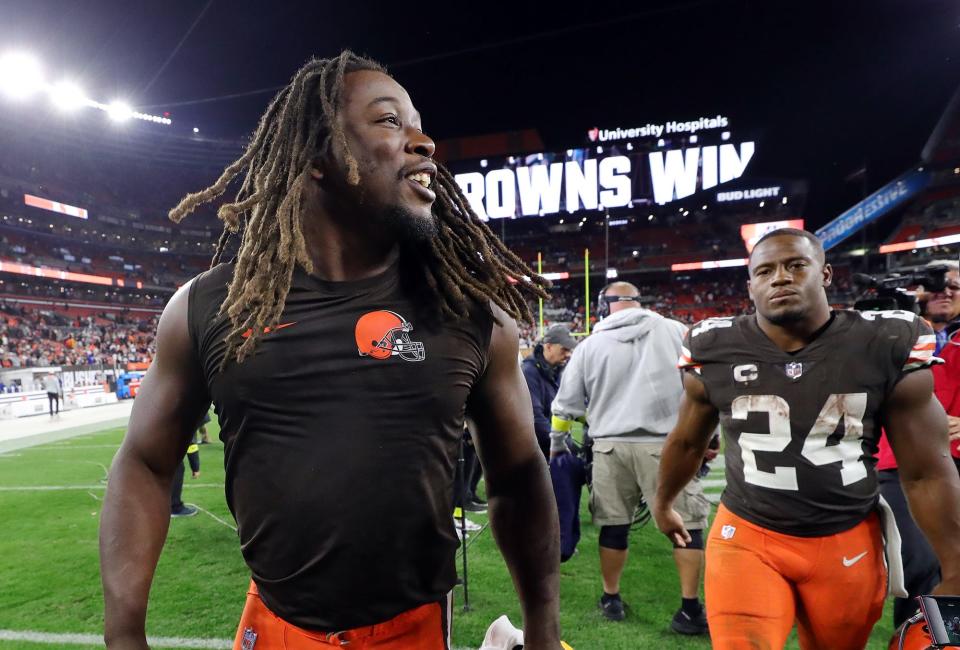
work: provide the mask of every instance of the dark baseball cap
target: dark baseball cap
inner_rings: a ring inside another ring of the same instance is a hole
[[[542,339],[542,343],[551,343],[560,345],[571,350],[575,348],[577,344],[577,340],[571,335],[570,331],[566,326],[560,325],[552,325],[545,332]]]

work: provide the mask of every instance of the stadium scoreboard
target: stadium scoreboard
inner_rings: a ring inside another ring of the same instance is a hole
[[[745,201],[763,197],[780,198],[789,189],[784,182],[752,181],[746,174],[757,150],[755,139],[734,140],[729,130],[730,118],[718,115],[683,121],[671,121],[608,129],[592,128],[587,131],[589,145],[568,150],[450,163],[455,178],[474,211],[483,219],[495,219],[544,216],[555,214],[643,206],[664,205],[689,198],[712,203]]]

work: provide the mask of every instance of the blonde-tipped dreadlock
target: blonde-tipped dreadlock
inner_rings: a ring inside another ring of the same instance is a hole
[[[346,51],[332,59],[313,59],[303,66],[269,104],[243,156],[226,168],[214,184],[200,192],[188,194],[168,215],[177,224],[197,207],[220,196],[241,172],[246,173],[236,199],[219,207],[218,216],[225,224],[210,266],[218,265],[231,234],[242,233],[234,274],[220,313],[227,313],[234,327],[226,337],[227,349],[224,364],[235,358],[238,363],[251,353],[265,328],[279,322],[297,263],[310,272],[314,271],[301,231],[304,186],[308,181],[312,161],[335,147],[348,164],[347,181],[356,186],[360,181],[358,163],[347,147],[346,137],[337,119],[345,73],[361,70],[385,71],[378,63]],[[533,321],[524,294],[546,296],[544,287],[549,286],[501,242],[474,213],[449,171],[439,165],[433,210],[438,229],[422,262],[424,279],[445,317],[467,317],[469,298],[485,305],[490,300],[515,319]]]

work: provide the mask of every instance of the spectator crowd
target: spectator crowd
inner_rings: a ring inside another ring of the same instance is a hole
[[[137,316],[104,312],[82,316],[71,316],[49,309],[33,309],[0,299],[0,365],[4,368],[95,365],[124,366],[129,363],[149,363],[155,354],[156,316]]]

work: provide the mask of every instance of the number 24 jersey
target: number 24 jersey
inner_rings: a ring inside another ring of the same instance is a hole
[[[885,399],[903,374],[940,362],[933,354],[936,340],[930,327],[913,313],[904,311],[864,312],[837,310],[817,337],[799,352],[783,352],[759,328],[755,315],[704,320],[689,330],[679,365],[684,371],[695,372],[704,384],[709,401],[718,409],[725,442],[726,482],[722,503],[735,514],[773,531],[799,536],[820,536],[838,533],[859,524],[875,506],[879,494],[874,455],[880,434],[880,411]]]

